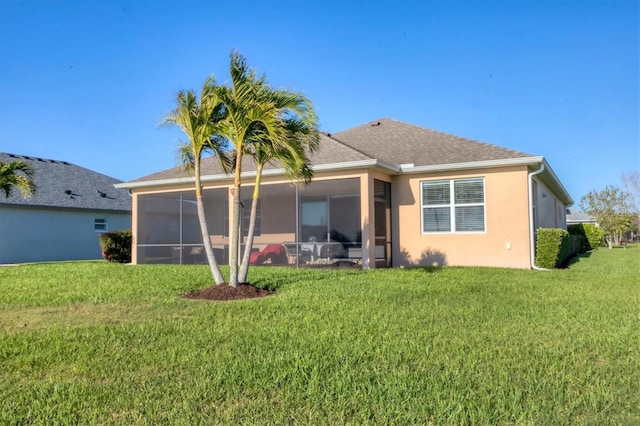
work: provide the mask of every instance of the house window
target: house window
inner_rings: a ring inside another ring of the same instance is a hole
[[[97,232],[106,232],[107,230],[107,219],[105,218],[95,218],[94,223],[94,230]]]
[[[249,229],[252,199],[242,200],[240,209],[241,211],[241,222],[242,236],[247,238]],[[261,204],[259,199],[258,201],[256,215],[256,219],[254,237],[261,236]],[[225,201],[224,210],[224,236],[229,238],[229,211],[228,202]]]
[[[447,180],[422,182],[422,233],[485,232],[484,178],[474,178],[472,179]]]

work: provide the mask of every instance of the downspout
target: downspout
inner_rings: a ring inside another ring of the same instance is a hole
[[[528,178],[529,205],[529,210],[530,218],[529,222],[530,232],[530,260],[531,268],[535,270],[544,271],[548,271],[549,269],[542,268],[535,265],[535,236],[534,223],[533,200],[532,186],[533,180],[533,176],[539,174],[543,172],[545,168],[544,163],[542,163],[539,169],[533,172],[529,173]]]

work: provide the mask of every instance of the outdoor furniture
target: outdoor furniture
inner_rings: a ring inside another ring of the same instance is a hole
[[[326,263],[331,263],[335,259],[345,258],[346,254],[345,250],[342,244],[337,242],[330,242],[326,243],[321,243],[319,251],[319,260]]]
[[[294,242],[292,243],[283,243],[286,253],[288,259],[288,263],[293,264],[297,264],[306,263],[312,260],[312,252],[308,248],[304,248],[299,244]]]
[[[269,244],[261,251],[256,251],[251,253],[250,258],[250,265],[261,265],[267,262],[270,262],[270,264],[282,264],[286,263],[287,259],[287,253],[284,246],[280,244]]]

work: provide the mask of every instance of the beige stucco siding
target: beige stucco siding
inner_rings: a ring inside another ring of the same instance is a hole
[[[535,189],[533,198],[537,216],[536,225],[537,228],[559,228],[566,229],[566,220],[565,205],[542,181],[534,177],[535,184],[534,187]]]
[[[526,166],[477,170],[466,172],[459,172],[396,176],[392,182],[392,198],[393,210],[398,213],[393,219],[393,266],[429,265],[497,266],[502,267],[525,268],[530,267],[529,246],[529,222],[527,185],[528,173]],[[484,232],[470,233],[423,233],[421,226],[422,209],[421,204],[421,182],[430,180],[455,179],[460,178],[484,178],[485,186],[485,214],[486,226]]]

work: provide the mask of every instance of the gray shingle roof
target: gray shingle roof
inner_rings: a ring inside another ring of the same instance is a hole
[[[334,139],[324,134],[320,134],[320,148],[310,158],[312,164],[316,165],[358,161],[367,160],[373,160],[373,158]],[[170,169],[165,170],[133,180],[132,182],[159,180],[189,177],[182,167],[178,166]],[[224,174],[217,158],[211,157],[203,158],[202,165],[202,176]],[[255,165],[249,158],[245,157],[243,162],[242,169],[243,172],[256,171]],[[280,168],[279,164],[276,162],[265,165],[264,170]]]
[[[388,164],[411,164],[418,166],[440,165],[530,157],[531,155],[513,150],[424,128],[388,118],[383,118],[354,128],[332,134],[321,134],[320,149],[309,158],[314,166],[370,160],[380,160]],[[176,167],[136,179],[131,182],[139,182],[189,177],[181,167]],[[203,160],[202,176],[223,174],[217,159],[209,157]],[[254,171],[255,167],[249,159],[243,163],[243,171]],[[278,168],[277,164],[266,165],[265,169]]]
[[[399,165],[404,164],[412,164],[420,166],[451,164],[527,157],[531,155],[509,149],[428,129],[387,118],[383,118],[357,127],[333,134],[334,138],[348,146],[375,158]]]
[[[126,189],[116,189],[113,185],[122,181],[67,162],[5,153],[0,153],[0,161],[5,163],[20,160],[28,163],[35,169],[33,178],[37,187],[36,192],[32,197],[24,199],[19,191],[14,188],[10,197],[5,199],[4,193],[0,194],[0,204],[47,207],[121,211],[131,211],[131,198]]]
[[[566,219],[567,223],[596,223],[598,219],[584,212],[573,209],[567,209],[567,214]]]

